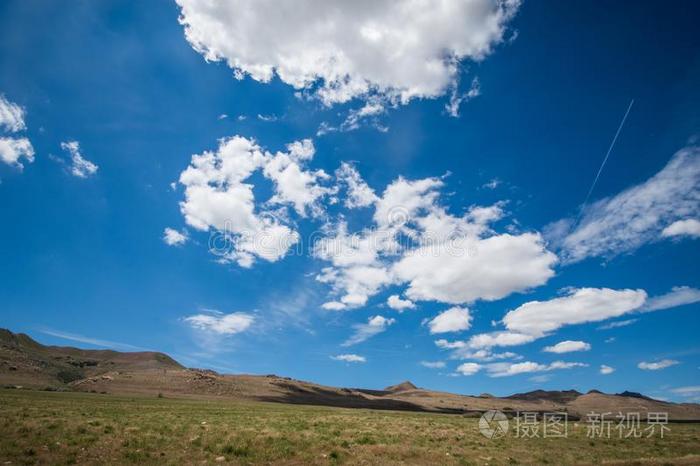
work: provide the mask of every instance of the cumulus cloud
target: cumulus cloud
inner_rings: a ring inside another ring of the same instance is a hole
[[[246,313],[238,312],[227,314],[217,312],[209,314],[197,314],[183,318],[183,321],[195,329],[220,335],[233,335],[247,330],[254,322],[254,316]]]
[[[396,320],[392,318],[388,318],[379,315],[369,318],[367,324],[357,324],[353,326],[354,332],[352,336],[340,345],[346,347],[360,343],[374,336],[387,330],[388,327],[396,322]]]
[[[606,288],[582,288],[570,291],[567,295],[546,301],[533,301],[526,303],[507,313],[503,320],[505,327],[510,331],[536,336],[540,336],[556,330],[563,326],[598,321],[620,316],[640,308],[648,297],[644,290],[614,290]]]
[[[278,152],[271,156],[269,155],[263,159],[264,164],[263,171],[264,175],[273,181],[275,188],[275,194],[268,202],[275,204],[290,204],[300,216],[305,217],[308,211],[316,215],[323,211],[318,201],[323,197],[333,192],[333,189],[319,185],[319,181],[331,178],[323,170],[309,171],[303,169],[302,164],[312,159],[315,153],[315,149],[311,140],[307,140],[293,142],[287,146],[288,152]]]
[[[453,307],[441,313],[427,323],[431,334],[447,333],[452,332],[457,332],[467,330],[470,328],[472,318],[470,314],[469,309],[460,307]]]
[[[327,233],[315,245],[314,254],[317,258],[331,262],[331,266],[323,269],[317,280],[329,284],[340,298],[327,303],[326,308],[340,309],[365,304],[367,299],[389,285],[407,285],[405,295],[410,301],[431,300],[452,304],[461,304],[480,300],[496,300],[515,292],[521,292],[544,283],[554,274],[553,267],[557,260],[555,255],[546,250],[543,240],[538,233],[525,233],[520,235],[498,234],[489,226],[504,215],[501,202],[491,206],[472,206],[461,216],[452,215],[439,204],[440,190],[445,184],[439,177],[410,180],[399,177],[387,186],[380,196],[373,200],[373,224],[355,233],[348,233],[347,223],[341,221],[326,229]]]
[[[633,251],[645,244],[656,241],[676,232],[694,231],[694,223],[681,223],[674,226],[678,221],[700,217],[700,146],[690,146],[677,151],[663,169],[647,181],[627,189],[616,195],[602,199],[584,208],[579,222],[575,223],[570,219],[565,219],[552,224],[546,229],[548,238],[559,250],[564,263],[574,263],[589,257],[600,257],[609,258],[619,254]]]
[[[357,363],[365,363],[367,359],[363,356],[358,355],[354,354],[339,354],[341,355],[331,356],[331,359],[339,361]]]
[[[387,305],[392,309],[396,310],[400,312],[407,309],[413,309],[417,306],[410,300],[401,299],[398,295],[391,295],[387,300]]]
[[[463,342],[450,342],[444,339],[442,339],[435,342],[437,346],[443,349],[452,349],[452,352],[450,356],[451,359],[483,361],[484,362],[509,359],[516,360],[522,359],[522,356],[512,352],[494,352],[490,349],[470,349],[468,345]]]
[[[495,347],[517,346],[534,341],[537,337],[529,334],[505,331],[496,331],[473,335],[465,344],[465,347],[471,349],[489,349]]]
[[[545,283],[555,274],[552,268],[556,261],[556,256],[547,250],[541,237],[536,233],[527,233],[520,235],[501,234],[481,239],[467,236],[457,237],[447,243],[430,245],[410,251],[395,265],[394,271],[399,279],[410,283],[405,295],[414,300],[434,300],[452,304],[469,303],[480,299],[490,301],[498,300],[515,292],[522,292]]]
[[[25,118],[25,112],[24,108],[6,99],[4,95],[0,94],[0,127],[10,132],[18,132],[26,129]]]
[[[700,221],[696,219],[685,219],[676,221],[664,229],[661,233],[663,237],[688,236],[696,238],[700,237]]]
[[[182,245],[186,243],[188,239],[187,232],[180,232],[174,229],[168,227],[164,229],[163,240],[167,245],[172,246],[178,246]]]
[[[263,150],[254,140],[238,136],[220,140],[218,150],[193,155],[190,166],[181,173],[179,181],[185,188],[185,199],[179,205],[187,223],[195,229],[203,231],[212,230],[219,233],[211,249],[225,262],[234,261],[243,267],[249,267],[259,258],[272,262],[280,260],[299,239],[299,234],[288,225],[286,208],[290,206],[300,217],[320,215],[323,210],[320,199],[332,192],[333,188],[320,185],[330,177],[323,170],[309,171],[304,166],[314,157],[315,149],[311,140],[297,141],[287,145],[286,150],[273,153]],[[272,183],[273,195],[261,205],[256,204],[251,176],[258,171]],[[275,210],[276,205],[284,210]]]
[[[421,361],[420,364],[424,367],[431,369],[438,369],[446,367],[446,363],[442,361]]]
[[[469,359],[475,356],[496,358],[498,354],[492,352],[492,348],[524,345],[551,334],[563,326],[600,321],[635,312],[646,312],[670,308],[700,300],[700,290],[687,287],[675,287],[672,291],[664,295],[648,299],[645,290],[615,290],[604,288],[592,288],[568,289],[566,295],[545,301],[530,301],[508,312],[501,321],[507,329],[472,335],[467,341],[455,341],[439,340],[435,342],[440,348],[452,350],[452,358]],[[552,352],[564,352],[575,350],[586,350],[586,342],[566,341],[545,349]],[[606,329],[620,327],[634,323],[637,319],[630,319],[610,323],[597,328]]]
[[[608,375],[613,373],[615,370],[614,368],[606,365],[601,365],[600,368],[600,374],[604,375]]]
[[[473,375],[480,371],[483,367],[477,363],[463,363],[456,368],[456,372],[462,375],[468,376]]]
[[[193,155],[189,166],[181,173],[179,181],[185,188],[180,208],[187,224],[196,230],[211,232],[210,249],[223,262],[235,262],[244,267],[251,267],[258,258],[272,262],[282,259],[300,239],[294,217],[325,221],[318,235],[314,236],[310,244],[313,257],[328,263],[316,275],[316,280],[329,286],[332,294],[322,307],[328,310],[352,309],[366,305],[370,298],[389,286],[402,286],[406,289],[389,297],[388,306],[399,310],[413,308],[417,301],[436,301],[456,305],[482,300],[494,300],[544,284],[554,275],[555,255],[547,250],[541,235],[532,232],[517,234],[497,233],[491,226],[505,215],[502,202],[487,206],[470,206],[461,216],[451,214],[440,203],[440,191],[445,184],[442,178],[433,177],[414,180],[398,177],[378,196],[352,165],[343,162],[334,173],[335,181],[323,171],[306,168],[316,152],[310,139],[287,144],[286,150],[272,153],[263,149],[252,139],[235,136],[220,140],[216,150]],[[345,208],[373,207],[370,224],[351,233],[342,214],[330,218],[325,206],[338,202],[338,196],[344,193]],[[255,183],[270,181],[272,196],[265,200],[255,198],[266,189],[254,189],[253,177],[258,172]]]
[[[31,142],[26,137],[0,137],[0,162],[10,165],[20,170],[24,168],[23,162],[33,163],[35,153]],[[13,133],[26,130],[25,117],[25,112],[24,108],[10,101],[2,94],[0,94],[0,127],[8,132]]]
[[[17,168],[21,170],[24,166],[20,159],[22,159],[30,163],[34,161],[34,149],[30,141],[26,138],[22,138],[0,137],[0,161]]]
[[[368,186],[354,166],[346,162],[342,162],[340,168],[337,169],[335,173],[337,180],[346,187],[347,195],[344,201],[344,205],[348,208],[358,208],[370,206],[378,200],[378,198],[373,190]]]
[[[74,141],[61,142],[61,148],[69,154],[70,158],[69,172],[74,176],[81,178],[86,178],[93,175],[97,172],[99,167],[92,162],[84,158],[80,151],[80,147],[79,142]]]
[[[582,341],[577,341],[567,340],[558,343],[552,346],[548,346],[543,349],[543,351],[548,352],[555,353],[559,354],[564,353],[580,351],[588,351],[592,348],[590,344]]]
[[[572,362],[556,361],[549,364],[543,364],[530,361],[514,363],[509,362],[493,363],[486,365],[487,372],[490,377],[499,377],[512,376],[520,374],[538,372],[544,372],[556,370],[569,369],[579,367],[587,367],[586,363]]]
[[[503,38],[507,23],[518,10],[518,0],[497,1],[479,0],[467,2],[414,2],[409,0],[364,2],[325,1],[307,0],[286,3],[252,0],[239,0],[212,3],[207,0],[176,0],[181,8],[180,23],[184,26],[186,38],[193,48],[209,61],[225,61],[239,79],[248,76],[257,81],[267,83],[274,77],[300,91],[314,95],[327,105],[349,101],[354,98],[379,99],[394,103],[405,103],[415,98],[433,98],[441,96],[457,86],[461,60],[483,60]]]
[[[383,287],[393,282],[391,276],[385,268],[366,265],[355,265],[337,268],[327,267],[315,278],[320,282],[331,284],[336,293],[344,293],[339,301],[332,301],[325,303],[323,307],[330,310],[340,310],[365,306],[370,296],[375,294]]]
[[[650,370],[654,371],[664,369],[680,363],[676,360],[668,359],[664,359],[659,361],[653,362],[647,362],[643,361],[638,364],[637,368],[644,370]]]

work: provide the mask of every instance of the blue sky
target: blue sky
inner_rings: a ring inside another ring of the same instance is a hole
[[[0,7],[0,207],[4,221],[0,234],[0,325],[52,344],[165,351],[187,365],[238,373],[274,373],[331,385],[379,388],[408,378],[420,386],[463,393],[507,394],[537,388],[617,391],[633,390],[668,399],[690,400],[675,389],[700,385],[700,268],[700,150],[697,145],[700,126],[700,39],[696,31],[697,6],[689,2],[624,4],[528,2],[453,4],[454,10],[411,10],[398,1],[333,9],[304,1],[292,13],[263,2],[231,1],[210,12],[196,0],[144,2],[38,2],[4,1]],[[584,201],[630,102],[634,102],[588,202]]]

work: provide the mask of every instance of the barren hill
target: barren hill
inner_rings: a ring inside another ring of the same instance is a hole
[[[385,391],[392,393],[396,393],[404,391],[412,390],[416,390],[417,388],[412,382],[408,381],[405,381],[399,384],[390,386],[385,388]]]
[[[5,329],[0,329],[0,376],[3,384],[22,384],[34,387],[40,386],[59,387],[92,376],[111,371],[135,371],[153,369],[185,369],[179,363],[163,353],[151,352],[120,352],[109,350],[87,350],[70,347],[44,346],[24,334],[15,334]]]
[[[155,352],[120,352],[108,350],[86,350],[69,347],[45,346],[27,336],[0,329],[0,386],[39,389],[84,391],[115,394],[132,394],[203,398],[243,399],[274,402],[360,408],[456,413],[476,416],[489,409],[497,409],[512,414],[518,411],[551,412],[567,412],[571,418],[580,418],[591,412],[639,412],[644,418],[648,412],[668,412],[670,420],[700,420],[700,405],[667,403],[630,392],[613,395],[592,391],[584,395],[576,391],[536,391],[517,394],[503,398],[483,395],[471,396],[421,389],[408,381],[379,390],[331,387],[274,375],[225,375],[209,370],[185,368],[167,355]]]

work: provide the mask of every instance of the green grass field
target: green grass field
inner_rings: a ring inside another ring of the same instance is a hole
[[[202,401],[161,398],[134,398],[94,394],[38,392],[4,389],[0,394],[0,464],[195,464],[218,463],[249,464],[369,464],[599,464],[605,461],[620,461],[624,464],[700,464],[700,424],[672,424],[665,438],[619,439],[588,439],[585,424],[569,423],[569,438],[519,439],[511,436],[496,440],[484,438],[478,430],[478,420],[455,415],[359,410],[246,402]]]

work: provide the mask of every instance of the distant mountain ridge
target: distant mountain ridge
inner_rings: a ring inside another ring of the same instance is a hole
[[[0,387],[100,392],[101,393],[152,396],[161,395],[179,397],[244,399],[284,403],[320,405],[356,408],[420,411],[471,415],[477,416],[487,410],[494,409],[513,414],[517,411],[550,412],[567,412],[572,419],[583,418],[588,412],[639,412],[643,417],[649,412],[668,412],[670,420],[700,420],[700,405],[691,403],[670,403],[650,398],[638,393],[626,391],[612,396],[593,389],[584,395],[576,390],[554,391],[537,390],[504,397],[496,397],[486,394],[471,396],[421,389],[408,380],[379,390],[352,388],[336,388],[274,375],[261,376],[220,374],[214,371],[186,368],[166,354],[157,352],[121,352],[110,350],[90,350],[67,347],[42,345],[27,335],[0,329]]]

